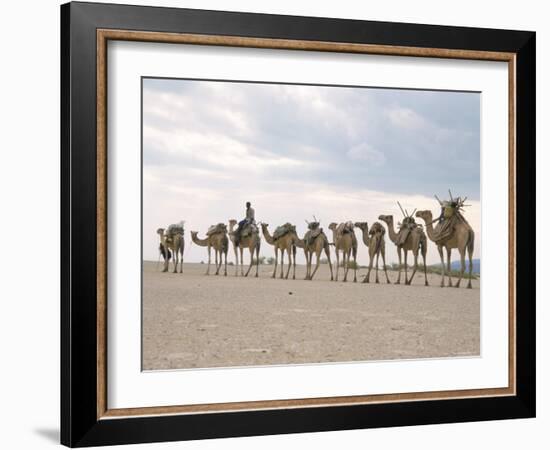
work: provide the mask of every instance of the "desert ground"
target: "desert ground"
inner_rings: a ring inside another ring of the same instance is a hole
[[[479,280],[473,282],[473,289],[459,288],[440,288],[440,275],[428,274],[430,286],[424,286],[423,274],[417,274],[411,286],[387,284],[381,270],[381,284],[375,284],[372,272],[370,285],[361,283],[367,269],[358,269],[358,282],[331,282],[328,265],[321,265],[313,281],[304,281],[305,266],[297,266],[296,280],[271,279],[273,266],[261,265],[259,277],[235,277],[235,266],[228,266],[228,276],[205,276],[206,264],[184,264],[183,274],[162,273],[156,262],[143,262],[143,370],[198,368],[400,359],[472,356],[480,353],[480,301]],[[390,280],[395,282],[398,273],[389,271]]]

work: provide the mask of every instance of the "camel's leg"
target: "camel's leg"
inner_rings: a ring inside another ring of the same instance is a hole
[[[281,261],[280,274],[280,278],[283,279],[284,275],[284,249],[281,249]]]
[[[217,274],[218,276],[221,269],[223,261],[223,254],[222,250],[216,250],[218,256],[219,254],[219,264],[216,272],[216,276]]]
[[[259,258],[260,246],[260,242],[258,241],[256,248],[256,272],[255,277],[258,277],[259,267]]]
[[[212,247],[208,246],[208,264],[207,268],[206,275],[209,275],[210,270],[211,258],[211,248]]]
[[[442,246],[438,245],[437,247],[439,252],[442,266],[442,275],[441,282],[440,286],[443,287],[445,286],[444,282],[445,276],[445,265]]]
[[[321,252],[320,250],[316,252],[316,266],[311,275],[310,279],[312,280],[315,274],[319,267],[320,263],[320,256]]]
[[[407,284],[411,284],[414,277],[416,273],[418,264],[418,248],[417,250],[413,252],[414,260],[414,264],[413,271],[410,278],[408,280]]]
[[[183,246],[181,246],[180,249],[180,272],[178,273],[182,273],[183,271]]]
[[[340,250],[336,249],[336,274],[335,281],[338,281],[339,277],[339,270],[340,266],[339,261],[339,251]]]
[[[240,264],[241,272],[241,276],[244,276],[244,248],[241,247],[239,248],[240,252],[240,259],[241,263]]]
[[[376,253],[376,260],[375,277],[375,283],[378,284],[379,284],[379,276],[378,272],[379,264],[379,257],[380,253],[378,250]]]
[[[459,248],[460,257],[461,265],[461,272],[458,280],[455,286],[457,288],[459,288],[462,279],[465,271],[465,256],[466,250],[463,246],[463,248]]]
[[[374,254],[369,250],[369,265],[367,274],[363,280],[363,283],[370,283],[370,274],[373,266],[374,258]]]
[[[292,264],[292,246],[288,247],[287,246],[288,263],[287,271],[285,277],[285,279],[288,279],[290,271]]]
[[[251,249],[250,250],[250,262],[248,270],[246,272],[245,277],[247,277],[248,276],[251,269],[253,265],[254,259],[254,253],[255,249],[253,248]]]
[[[310,271],[310,252],[304,250],[304,252],[306,260],[306,275],[304,279],[304,280],[308,280],[309,279]]]
[[[228,252],[226,248],[226,251],[224,253],[225,257],[224,266],[224,276],[227,276],[227,254]]]
[[[395,284],[400,284],[401,273],[402,263],[401,247],[397,247],[398,257],[398,278]]]
[[[216,268],[215,275],[218,275],[219,273],[219,267],[220,267],[218,263],[218,252],[214,247],[215,261],[215,266]],[[221,261],[220,259],[220,263],[221,265]]]
[[[334,281],[333,272],[331,260],[330,253],[330,246],[327,244],[325,247],[325,253],[327,257],[328,262],[331,276],[331,281]]]
[[[173,260],[174,268],[173,273],[177,273],[177,268],[179,255],[178,254],[177,249],[174,249],[173,254]]]
[[[381,245],[380,252],[381,252],[384,269],[385,275],[386,275],[387,283],[388,285],[390,282],[389,277],[388,277],[386,264],[385,259],[385,246],[383,242]]]
[[[448,287],[452,287],[451,270],[451,248],[447,248],[447,267],[448,283]]]
[[[276,278],[276,274],[278,263],[278,249],[275,245],[275,259],[274,268],[272,276],[272,278]]]
[[[471,289],[472,287],[472,281],[471,283],[472,277],[472,271],[473,269],[472,264],[473,248],[473,244],[472,244],[468,246],[469,270],[469,278],[467,288]]]
[[[236,246],[234,246],[235,260],[235,275],[237,278],[238,274],[239,260],[238,254],[238,250]]]
[[[409,284],[408,283],[407,264],[408,250],[404,249],[403,248],[404,256],[404,269],[405,285]]]
[[[350,252],[345,250],[342,252],[343,256],[343,265],[344,277],[343,281],[346,282],[347,282],[347,277],[349,268],[349,264]]]
[[[353,252],[354,260],[354,282],[357,282],[357,252],[356,248]]]
[[[424,270],[425,280],[425,286],[427,286],[429,285],[427,277],[427,273],[426,258],[426,253],[425,249],[422,253],[423,259]]]
[[[296,256],[297,250],[296,246],[294,246],[292,247],[293,259],[293,280],[297,279],[296,278]]]

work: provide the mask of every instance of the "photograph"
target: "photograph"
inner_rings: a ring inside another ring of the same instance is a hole
[[[141,77],[142,206],[142,371],[336,363],[441,358],[475,358],[480,356],[481,211],[480,164],[481,94],[473,91],[422,90],[366,86],[271,83],[254,81]]]
[[[61,5],[55,48],[60,59],[60,127],[48,127],[60,133],[60,186],[59,318],[45,321],[58,327],[60,354],[52,373],[60,392],[59,410],[59,442],[70,447],[212,440],[225,443],[290,441],[335,434],[388,442],[384,429],[410,448],[412,432],[424,449],[426,429],[460,448],[498,434],[501,445],[519,447],[528,426],[537,414],[537,279],[533,254],[537,247],[536,146],[538,25],[518,10],[472,16],[468,7],[446,16],[429,7],[415,18],[393,6],[386,13],[335,4],[325,11],[278,4],[276,8],[254,5],[228,11],[196,5],[136,5],[72,2]],[[449,440],[449,423],[461,429],[472,421],[481,435],[463,432]],[[28,207],[20,223],[36,223],[36,208]],[[30,183],[13,183],[41,195],[35,173]],[[36,338],[22,355],[48,354],[36,351]]]

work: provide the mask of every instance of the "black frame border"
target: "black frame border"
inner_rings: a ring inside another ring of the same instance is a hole
[[[72,447],[322,431],[534,417],[536,408],[535,275],[532,265],[522,264],[516,266],[516,396],[511,396],[284,409],[106,419],[97,419],[97,266],[96,79],[96,29],[114,29],[369,44],[505,52],[516,53],[516,232],[516,261],[534,261],[535,237],[535,184],[536,36],[534,32],[260,14],[73,2],[61,6],[61,389],[61,443]]]

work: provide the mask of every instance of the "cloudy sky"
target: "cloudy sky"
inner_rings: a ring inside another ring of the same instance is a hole
[[[145,78],[143,83],[143,250],[145,259],[156,261],[158,257],[156,229],[181,220],[186,220],[186,231],[197,230],[202,237],[210,224],[244,217],[245,201],[251,201],[256,211],[256,219],[270,224],[271,230],[287,221],[296,224],[300,235],[306,231],[305,220],[317,216],[327,231],[329,222],[356,221],[375,222],[379,214],[393,214],[397,221],[402,217],[397,201],[410,211],[415,208],[439,210],[433,194],[446,198],[450,187],[454,195],[468,196],[470,205],[465,214],[476,233],[475,257],[480,255],[480,99],[478,93],[445,92],[370,88],[271,84]],[[187,233],[185,256],[187,262],[207,261],[206,249],[192,245]],[[397,261],[395,246],[387,242],[387,262]],[[360,242],[359,259],[362,264],[368,260],[367,248]],[[440,261],[435,246],[430,244],[429,263]],[[273,248],[263,241],[261,255],[272,256]]]

